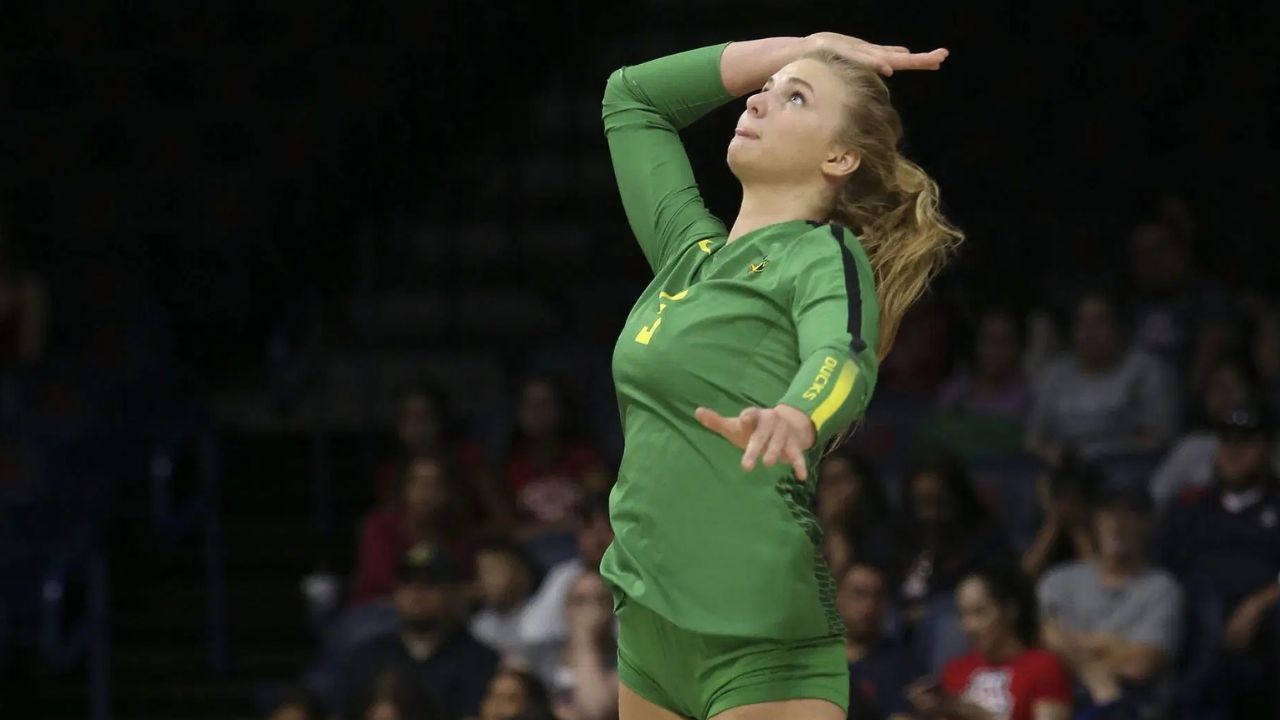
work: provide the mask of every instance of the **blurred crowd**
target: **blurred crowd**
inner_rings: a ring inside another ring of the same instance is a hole
[[[908,322],[867,418],[852,440],[823,456],[813,510],[825,530],[824,548],[846,625],[852,718],[1036,717],[1040,704],[1065,704],[1080,718],[1275,718],[1280,640],[1280,506],[1275,416],[1280,392],[1280,318],[1273,297],[1233,293],[1198,273],[1189,232],[1176,213],[1137,225],[1128,241],[1130,272],[1106,285],[1081,283],[1056,315],[1051,307],[984,306],[961,323],[967,360],[938,375],[934,388],[900,387],[926,379],[931,350],[958,331],[927,301]],[[509,450],[494,463],[451,415],[447,393],[430,387],[408,389],[400,399],[395,451],[369,480],[379,501],[363,520],[345,608],[328,622],[315,664],[302,682],[311,694],[287,698],[270,717],[442,718],[595,720],[615,716],[617,698],[611,597],[596,568],[612,536],[607,513],[610,463],[578,419],[571,387],[537,376],[520,386]],[[900,416],[922,392],[936,400]]]

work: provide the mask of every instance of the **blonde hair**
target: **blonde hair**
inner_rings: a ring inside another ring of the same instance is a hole
[[[891,348],[902,320],[910,306],[925,292],[929,282],[963,239],[963,233],[948,222],[939,209],[939,186],[917,165],[904,157],[898,149],[903,133],[900,117],[892,105],[888,88],[876,72],[829,50],[819,50],[804,56],[825,64],[843,79],[850,90],[845,123],[836,139],[856,151],[861,162],[837,195],[830,219],[849,228],[858,236],[874,270],[880,313],[878,357],[883,359]]]

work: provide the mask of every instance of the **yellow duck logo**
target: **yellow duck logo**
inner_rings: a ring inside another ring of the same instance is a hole
[[[757,262],[750,263],[748,268],[750,273],[755,274],[761,273],[769,265],[767,257]]]

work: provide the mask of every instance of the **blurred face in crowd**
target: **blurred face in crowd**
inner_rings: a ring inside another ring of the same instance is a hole
[[[365,713],[364,720],[409,720],[406,718],[402,718],[400,712],[393,702],[386,700],[372,704]]]
[[[584,521],[578,532],[578,549],[581,560],[589,568],[598,568],[605,552],[614,539],[614,534],[608,516],[602,512],[593,512],[589,518]]]
[[[611,592],[597,572],[584,572],[572,583],[566,598],[566,609],[571,611],[575,608],[589,607],[610,617],[613,613],[613,597]]]
[[[1078,358],[1086,368],[1106,368],[1113,364],[1119,357],[1121,350],[1120,329],[1112,307],[1103,298],[1090,297],[1083,300],[1077,307],[1074,332],[1075,351]]]
[[[439,517],[448,505],[450,490],[443,469],[438,462],[432,459],[420,458],[411,462],[406,471],[402,497],[403,506],[407,515],[415,521],[429,521]]]
[[[916,475],[911,479],[910,489],[914,519],[918,525],[927,528],[939,528],[954,520],[954,504],[946,485],[941,477],[934,473],[924,472]]]
[[[837,607],[850,638],[858,642],[867,643],[876,640],[881,634],[887,597],[887,590],[884,577],[879,570],[865,565],[855,565],[844,573],[837,593]]]
[[[524,683],[512,672],[499,671],[490,681],[480,709],[479,720],[512,720],[530,709],[531,700],[526,691]]]
[[[823,177],[824,172],[848,173],[857,168],[858,158],[837,145],[837,133],[846,119],[849,90],[837,74],[823,62],[807,58],[792,62],[779,70],[764,86],[762,90],[749,96],[728,147],[727,160],[730,169],[742,183],[808,182]],[[829,159],[846,155],[847,159],[832,164]]]
[[[1248,401],[1251,391],[1249,384],[1238,366],[1225,364],[1215,368],[1207,378],[1203,399],[1203,409],[1207,418],[1216,419],[1224,417],[1233,409],[1242,405]]]
[[[819,480],[816,491],[817,515],[822,524],[828,527],[839,522],[856,501],[860,493],[863,480],[857,473],[854,467],[846,457],[830,456],[822,461],[819,473]]]
[[[559,431],[562,423],[562,404],[556,388],[549,383],[542,381],[534,381],[525,385],[521,395],[518,413],[518,420],[522,433],[530,439],[539,440],[554,438]]]
[[[430,633],[435,632],[449,625],[456,607],[457,591],[455,586],[449,583],[406,582],[399,585],[393,595],[393,601],[400,617],[402,628],[411,633]]]
[[[1052,498],[1054,511],[1064,524],[1068,527],[1074,528],[1087,527],[1089,520],[1089,511],[1088,504],[1080,488],[1069,485],[1055,489]]]
[[[530,591],[531,580],[529,572],[521,559],[506,551],[494,550],[482,550],[476,554],[475,563],[477,581],[482,601],[488,607],[505,610],[515,608],[526,599]]]
[[[1018,329],[1013,318],[1003,313],[990,313],[984,316],[979,326],[975,355],[975,364],[977,373],[983,380],[998,381],[1013,377],[1019,370],[1021,350]]]
[[[424,452],[433,449],[437,444],[442,433],[441,421],[437,409],[430,397],[424,394],[411,394],[401,400],[397,425],[397,435],[402,447],[411,452]]]
[[[843,530],[839,528],[832,528],[824,531],[823,542],[823,555],[834,577],[842,577],[847,570],[854,556],[854,546]]]
[[[1217,474],[1224,487],[1231,490],[1248,488],[1261,481],[1265,476],[1271,452],[1271,443],[1267,433],[1256,431],[1230,431],[1220,434],[1221,441],[1215,460]]]
[[[306,707],[296,704],[290,704],[279,707],[269,716],[268,720],[314,720],[313,717]]]
[[[1145,292],[1158,295],[1175,291],[1181,287],[1190,273],[1190,252],[1185,242],[1179,240],[1168,226],[1161,223],[1146,223],[1139,226],[1133,231],[1130,241],[1130,251],[1131,271],[1135,282],[1139,289]]]
[[[957,604],[959,612],[961,628],[972,649],[985,655],[990,655],[1013,635],[1015,609],[1002,607],[991,595],[985,583],[980,579],[971,577],[962,582],[957,589]]]
[[[1094,526],[1099,554],[1104,561],[1119,563],[1132,563],[1142,557],[1147,529],[1147,520],[1144,514],[1131,508],[1120,505],[1100,508],[1094,513]]]

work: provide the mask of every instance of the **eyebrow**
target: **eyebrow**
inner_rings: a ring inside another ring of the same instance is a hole
[[[816,93],[812,85],[803,79],[793,76],[789,76],[782,82],[787,83],[799,84],[808,88],[810,92]],[[766,84],[775,82],[774,78],[771,77]]]

